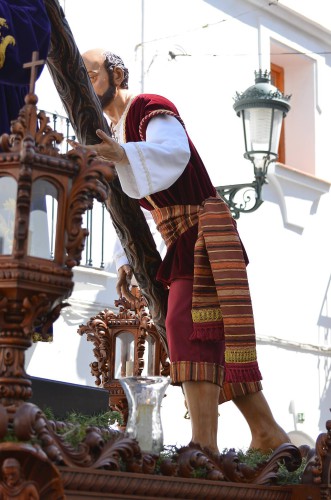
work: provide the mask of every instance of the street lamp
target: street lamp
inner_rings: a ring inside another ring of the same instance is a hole
[[[242,93],[236,93],[235,100],[233,107],[238,116],[242,118],[244,132],[245,150],[244,157],[253,163],[255,180],[251,183],[221,186],[217,187],[217,191],[228,205],[234,218],[238,219],[241,213],[249,213],[255,211],[263,202],[261,196],[262,186],[267,182],[266,177],[269,164],[278,159],[278,148],[283,118],[285,117],[290,108],[290,96],[284,96],[275,86],[270,83],[270,72],[260,70],[255,72],[255,84]],[[249,193],[254,190],[254,199]],[[237,201],[240,195],[242,201]]]

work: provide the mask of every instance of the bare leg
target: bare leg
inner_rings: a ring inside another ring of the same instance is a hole
[[[220,389],[218,385],[208,382],[197,382],[187,381],[182,384],[191,421],[192,433],[192,442],[199,445],[203,448],[207,448],[214,453],[219,453],[217,445],[218,415],[218,402]]]
[[[270,408],[262,392],[261,391],[236,398],[233,401],[241,412],[249,425],[252,436],[252,441],[249,448],[258,449],[264,452],[269,452],[284,443],[290,443],[290,440],[285,431],[278,425],[273,416]]]

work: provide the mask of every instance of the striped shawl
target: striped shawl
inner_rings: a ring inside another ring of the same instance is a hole
[[[254,382],[262,379],[257,362],[254,320],[243,249],[233,218],[225,202],[219,198],[208,198],[200,209],[198,237],[195,247],[194,259],[194,278],[192,304],[193,332],[192,338],[202,340],[215,340],[225,338],[225,382]]]
[[[205,200],[202,206],[178,206],[157,208],[151,212],[159,230],[168,247],[187,229],[198,222],[198,238],[196,242],[194,254],[194,274],[192,304],[193,331],[191,339],[202,341],[210,340],[215,341],[225,339],[225,370],[224,389],[229,388],[225,400],[249,392],[254,392],[261,388],[259,382],[262,378],[257,364],[256,345],[253,314],[243,249],[234,221],[225,202],[221,198],[212,197]]]

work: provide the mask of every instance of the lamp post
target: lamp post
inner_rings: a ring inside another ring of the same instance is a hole
[[[216,189],[228,205],[234,218],[238,219],[241,213],[249,213],[255,211],[263,202],[261,195],[263,185],[267,182],[266,178],[269,164],[278,159],[278,149],[282,124],[283,120],[290,108],[290,96],[284,96],[275,86],[270,83],[270,72],[260,70],[255,73],[255,84],[242,93],[236,93],[234,107],[237,116],[241,117],[243,126],[245,146],[244,157],[252,162],[255,178],[253,182],[234,185],[219,186]],[[250,196],[251,191],[255,192],[254,197]]]

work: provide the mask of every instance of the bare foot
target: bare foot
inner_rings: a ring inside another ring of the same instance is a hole
[[[271,429],[267,432],[263,432],[263,431],[259,433],[254,436],[250,445],[250,449],[254,449],[259,450],[263,453],[269,453],[274,450],[278,448],[282,444],[287,443],[291,443],[290,439],[284,430],[277,424],[275,428],[271,430]]]

